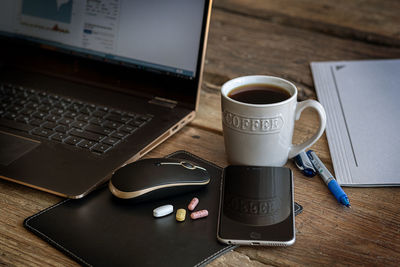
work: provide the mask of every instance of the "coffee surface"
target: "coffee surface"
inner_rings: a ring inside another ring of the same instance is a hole
[[[251,104],[271,104],[280,102],[289,99],[291,96],[289,92],[279,86],[267,84],[249,84],[236,88],[230,92],[229,91],[228,97],[240,102]]]

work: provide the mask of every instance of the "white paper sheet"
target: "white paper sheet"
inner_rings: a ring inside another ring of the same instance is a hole
[[[335,62],[312,62],[311,67],[318,99],[327,111],[327,126],[326,131],[336,177],[339,184],[346,186],[400,186],[400,162],[399,158],[400,150],[400,59],[394,60],[343,61]]]

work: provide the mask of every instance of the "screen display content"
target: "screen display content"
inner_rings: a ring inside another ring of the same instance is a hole
[[[202,19],[204,11],[204,1],[194,0],[88,0],[84,1],[72,0],[2,0],[0,11],[0,35],[15,37],[58,49],[65,52],[72,52],[82,56],[143,69],[154,70],[191,78],[195,78],[201,39]]]
[[[292,177],[290,169],[277,167],[228,166],[224,171],[220,209],[219,231],[218,234],[219,238],[233,244],[252,244],[263,244],[256,241],[267,241],[272,243],[275,242],[291,242],[294,238],[294,221],[293,204]]]

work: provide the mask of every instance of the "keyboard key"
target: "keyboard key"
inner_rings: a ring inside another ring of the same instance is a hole
[[[128,123],[128,124],[135,127],[139,127],[143,126],[146,122],[143,121],[133,120]]]
[[[108,135],[107,136],[113,133],[113,130],[111,129],[105,128],[95,125],[89,124],[91,125],[88,125],[85,129],[85,130],[96,133],[104,135]]]
[[[53,101],[47,98],[42,98],[44,99],[40,102],[43,104],[45,104],[51,106],[53,105]]]
[[[6,103],[0,102],[0,106],[1,108],[6,110],[7,109],[8,109],[10,104]]]
[[[75,118],[78,116],[78,113],[70,111],[69,111],[67,112],[66,112],[64,116],[70,118],[74,119]]]
[[[60,97],[58,95],[50,94],[48,95],[49,99],[56,100],[58,100]]]
[[[110,137],[108,137],[106,138],[101,142],[112,146],[115,145],[120,142],[120,140],[116,138]]]
[[[111,134],[111,138],[112,137],[120,139],[123,139],[129,135],[129,133],[123,132],[115,132]]]
[[[32,126],[27,124],[14,121],[9,121],[11,120],[1,118],[0,121],[0,126],[6,127],[18,130],[25,132],[28,132],[34,129],[35,127]]]
[[[85,122],[89,122],[90,118],[92,118],[88,115],[82,114],[79,115],[75,118],[79,121]]]
[[[62,133],[66,133],[69,129],[69,127],[62,125],[58,125],[54,130],[57,132]]]
[[[112,114],[111,114],[106,117],[107,121],[108,120],[114,121],[122,123],[125,123],[132,119],[129,117],[123,116]]]
[[[109,128],[113,129],[117,129],[122,126],[122,124],[117,122],[109,121],[107,121],[103,123],[103,126]]]
[[[39,111],[34,113],[33,112],[32,116],[39,119],[43,119],[45,118],[47,114]]]
[[[83,107],[80,111],[80,113],[87,115],[91,115],[95,110],[89,107]]]
[[[74,120],[69,118],[62,118],[58,123],[68,126],[73,122],[74,122]]]
[[[49,115],[44,119],[48,120],[46,121],[55,122],[59,120],[60,118],[61,120],[61,117],[57,115]]]
[[[34,113],[35,111],[35,110],[27,108],[23,108],[25,109],[21,110],[20,114],[25,115],[30,115]]]
[[[61,133],[57,133],[53,134],[50,138],[53,140],[55,140],[61,142],[67,138],[68,136],[68,135]]]
[[[55,108],[50,111],[51,114],[61,116],[66,113],[66,110],[58,108]]]
[[[125,113],[119,110],[112,109],[111,111],[110,109],[110,113],[117,115],[123,116],[122,115]]]
[[[29,97],[28,100],[35,103],[35,105],[36,103],[38,108],[40,102],[41,102],[39,97],[35,95],[33,95]]]
[[[46,123],[42,125],[42,127],[48,129],[52,130],[56,128],[57,126],[57,124],[53,122],[46,122]]]
[[[90,119],[90,123],[93,124],[100,126],[102,125],[103,121],[102,119],[97,117],[92,117],[94,118]]]
[[[106,144],[98,144],[96,145],[92,148],[92,152],[93,151],[100,153],[103,153],[110,149],[112,147]]]
[[[44,112],[49,112],[51,110],[51,106],[42,104],[42,106],[41,104],[38,108],[39,111]]]
[[[73,103],[69,105],[68,110],[72,112],[79,112],[82,107],[83,106],[76,103]]]
[[[102,106],[98,106],[97,109],[97,110],[102,111],[107,113],[109,110],[109,108],[107,107]]]
[[[13,106],[8,109],[9,112],[18,114],[23,108],[24,107],[17,106]]]
[[[88,124],[85,122],[76,121],[72,123],[71,126],[75,128],[82,129]]]
[[[63,101],[57,101],[53,103],[53,106],[59,109],[67,110],[70,104]]]
[[[46,122],[46,121],[38,119],[34,119],[30,121],[29,124],[35,126],[40,126],[44,123]]]
[[[17,114],[8,112],[6,113],[5,113],[4,117],[10,120],[15,120],[18,116]]]
[[[104,137],[104,135],[100,135],[95,133],[87,132],[83,130],[77,129],[72,129],[69,133],[69,134],[80,137],[84,138],[88,140],[95,141],[101,141]]]
[[[149,121],[153,118],[152,117],[151,115],[142,115],[140,116],[136,119],[143,121]]]
[[[93,112],[92,115],[96,117],[100,117],[100,118],[104,117],[107,113],[103,111],[97,110]]]
[[[128,125],[125,125],[123,126],[118,130],[125,132],[130,133],[132,133],[137,130],[137,127],[132,126]]]
[[[32,134],[33,134],[47,138],[51,135],[54,134],[54,131],[47,129],[40,128],[36,128],[32,130]]]
[[[79,141],[78,146],[84,148],[89,149],[98,143],[95,142],[86,140],[84,140],[80,142]]]
[[[31,118],[29,116],[19,115],[16,119],[18,122],[27,123],[29,122]]]
[[[27,104],[26,107],[27,108],[31,109],[35,109],[36,110],[39,106],[39,104],[37,103],[31,102]]]
[[[83,140],[84,139],[82,139],[78,137],[71,136],[69,137],[65,140],[65,143],[72,145],[75,145]]]
[[[20,107],[24,107],[28,102],[27,100],[23,99],[19,99],[15,101],[14,104],[20,106]]]

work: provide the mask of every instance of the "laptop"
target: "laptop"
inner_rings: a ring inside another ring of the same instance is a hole
[[[141,157],[194,119],[198,102],[211,8],[211,0],[141,0],[133,1],[103,0],[99,1],[53,0],[3,0],[0,4],[0,100],[0,178],[15,182],[67,198],[81,198],[108,180],[116,169]]]

